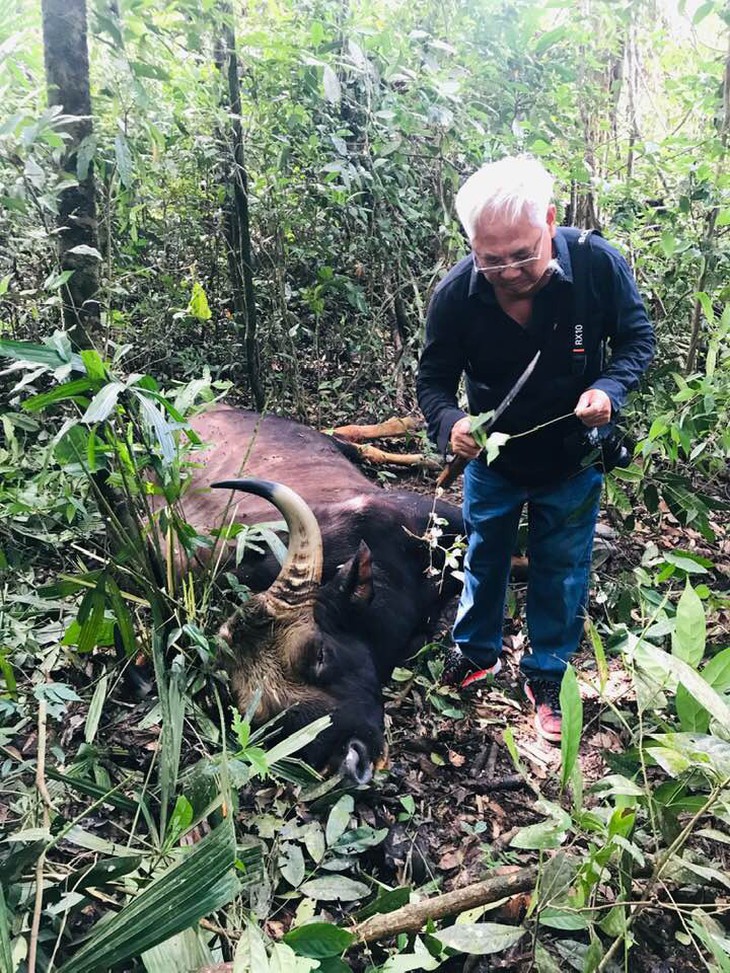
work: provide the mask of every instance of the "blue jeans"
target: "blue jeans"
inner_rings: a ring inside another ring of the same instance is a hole
[[[485,667],[492,665],[501,653],[504,611],[511,561],[523,506],[528,504],[528,546],[529,572],[526,612],[532,654],[525,654],[521,666],[525,676],[561,680],[567,661],[580,642],[587,601],[593,540],[603,478],[599,471],[591,466],[557,484],[540,488],[518,487],[490,469],[481,459],[468,463],[464,476],[464,517],[469,542],[464,563],[464,585],[453,630],[454,641],[469,658]]]

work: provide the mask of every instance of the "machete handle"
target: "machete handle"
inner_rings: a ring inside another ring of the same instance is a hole
[[[464,470],[469,460],[462,456],[456,455],[447,463],[438,476],[436,484],[437,488],[447,489]]]

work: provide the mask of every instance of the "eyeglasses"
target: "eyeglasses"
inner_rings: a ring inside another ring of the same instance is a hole
[[[501,264],[491,263],[488,259],[484,265],[479,264],[476,253],[472,252],[473,266],[477,272],[486,273],[498,273],[507,270],[520,268],[536,261],[540,259],[541,255],[540,250],[543,238],[543,231],[541,231],[541,235],[535,247],[532,255],[524,259]]]

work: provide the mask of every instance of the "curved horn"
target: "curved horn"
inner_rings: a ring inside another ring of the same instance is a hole
[[[307,504],[296,492],[280,483],[250,478],[215,482],[212,487],[237,490],[262,497],[270,502],[279,510],[286,522],[289,532],[287,556],[278,576],[265,594],[268,603],[274,601],[283,609],[298,607],[310,601],[321,581],[323,562],[323,549],[321,533],[316,518]]]

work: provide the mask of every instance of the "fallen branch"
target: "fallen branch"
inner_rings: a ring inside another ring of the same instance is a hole
[[[336,436],[353,443],[362,443],[370,440],[382,438],[393,438],[404,437],[415,434],[422,426],[422,422],[414,417],[393,417],[381,423],[370,425],[360,425],[354,424],[333,428],[332,433]]]
[[[377,465],[385,464],[416,467],[422,469],[434,470],[439,468],[439,462],[433,458],[420,453],[414,454],[405,454],[386,452],[375,446],[353,442],[349,442],[349,446],[356,450],[360,459]]]
[[[360,942],[370,942],[392,937],[402,933],[416,933],[430,920],[437,920],[469,910],[534,888],[537,877],[537,866],[531,866],[511,873],[484,880],[444,894],[416,903],[412,903],[386,914],[373,916],[354,927],[352,931]]]

